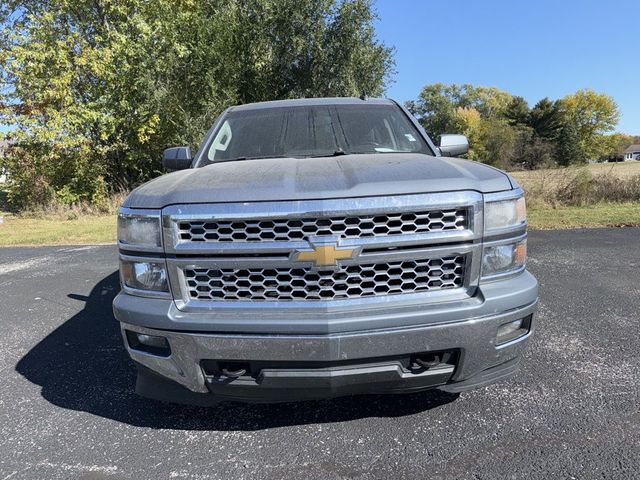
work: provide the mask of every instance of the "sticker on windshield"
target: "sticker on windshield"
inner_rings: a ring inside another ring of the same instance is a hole
[[[405,134],[405,137],[411,142],[416,142],[416,138],[411,134]]]

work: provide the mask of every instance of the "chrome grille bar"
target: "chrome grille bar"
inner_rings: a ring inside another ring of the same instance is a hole
[[[352,265],[343,265],[336,269],[318,270],[311,268],[262,268],[226,269],[188,268],[183,271],[190,298],[194,300],[221,301],[249,301],[253,302],[278,301],[310,301],[359,298],[380,295],[408,294],[429,291],[458,288],[463,286],[465,259],[462,255],[446,257],[383,263]]]
[[[322,235],[334,236],[340,238],[356,238],[462,230],[468,227],[468,209],[448,209],[444,210],[434,210],[340,217],[300,218],[286,218],[238,220],[182,221],[177,223],[179,241],[198,242],[250,242],[273,241],[299,241]]]
[[[373,246],[423,245],[431,243],[463,242],[481,238],[482,216],[482,195],[476,192],[467,191],[445,193],[345,199],[217,204],[177,205],[163,208],[164,246],[167,253],[187,254],[191,255],[221,253],[285,252],[308,245],[307,239],[326,236],[329,232],[340,239],[342,244],[352,246]],[[248,237],[222,241],[213,237],[232,238],[235,232]],[[267,231],[274,233],[261,234],[255,229],[257,221]],[[282,220],[303,222],[290,224],[283,229]],[[217,227],[228,228],[222,232],[216,231]],[[331,226],[327,226],[327,219],[331,219]],[[438,220],[441,211],[444,218]],[[197,230],[192,233],[191,224]],[[248,239],[261,237],[259,241]]]

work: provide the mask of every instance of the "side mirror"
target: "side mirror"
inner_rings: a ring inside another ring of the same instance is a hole
[[[164,150],[162,159],[164,168],[170,171],[180,170],[190,168],[192,161],[192,157],[190,148],[185,146],[180,147],[173,147]]]
[[[440,136],[440,143],[439,148],[442,155],[445,156],[455,157],[467,153],[469,149],[469,145],[467,137],[463,135],[453,134],[444,134]]]

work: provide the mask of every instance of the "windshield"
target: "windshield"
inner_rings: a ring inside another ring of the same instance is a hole
[[[200,166],[219,161],[265,158],[290,157],[321,157],[347,154],[392,153],[402,152],[433,154],[425,141],[403,112],[395,105],[364,105],[328,105],[266,108],[260,109],[232,111],[226,115],[222,124],[217,130]]]

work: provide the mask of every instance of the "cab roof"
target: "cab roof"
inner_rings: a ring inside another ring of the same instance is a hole
[[[252,103],[231,107],[228,111],[241,111],[258,109],[273,108],[297,107],[304,106],[333,105],[361,105],[365,104],[386,105],[395,105],[394,101],[389,99],[371,98],[362,99],[357,97],[327,97],[325,98],[309,98],[281,100]]]

